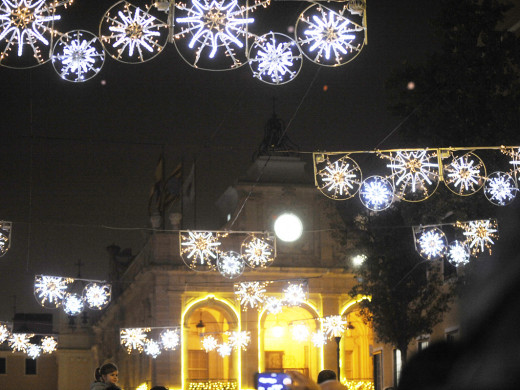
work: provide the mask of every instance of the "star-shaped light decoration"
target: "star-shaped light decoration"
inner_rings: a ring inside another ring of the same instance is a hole
[[[7,221],[0,221],[0,257],[4,256],[6,254],[10,247],[11,231],[12,223]]]
[[[441,229],[434,227],[436,228],[431,228],[419,229],[415,234],[417,246],[417,250],[422,257],[428,260],[436,259],[442,257],[445,253],[447,249],[447,241],[446,237],[444,233]]]
[[[341,337],[345,330],[347,325],[347,321],[343,319],[343,317],[339,315],[333,315],[322,318],[322,325],[324,334],[329,338],[337,337]]]
[[[449,262],[455,266],[464,265],[469,263],[471,254],[469,249],[467,245],[463,242],[456,240],[448,244],[448,249],[446,254],[446,258],[447,258]]]
[[[269,33],[256,38],[249,52],[249,64],[255,78],[268,84],[280,85],[292,81],[298,74],[302,66],[302,54],[300,49],[294,40],[284,34],[269,32]]]
[[[180,255],[187,266],[191,269],[200,271],[203,270],[214,269],[216,266],[217,257],[219,253],[219,248],[221,244],[216,233],[205,231],[183,231],[179,233],[180,241]]]
[[[235,293],[239,298],[243,310],[247,310],[249,306],[251,308],[256,308],[264,302],[266,298],[265,294],[266,292],[266,287],[270,282],[264,282],[254,281],[252,282],[243,282],[234,285]]]
[[[216,349],[218,354],[222,357],[225,357],[231,355],[232,350],[232,346],[230,344],[226,343],[221,343],[223,344],[219,344]]]
[[[317,331],[312,333],[311,336],[311,340],[314,346],[319,348],[323,346],[323,345],[327,343],[327,338],[323,331],[319,330]]]
[[[365,39],[365,28],[360,17],[346,13],[348,8],[344,7],[337,12],[320,4],[313,4],[304,10],[299,17],[295,30],[297,41],[304,55],[310,60],[320,65],[329,66],[336,66],[343,65],[355,58],[361,51],[364,45]]]
[[[486,174],[485,166],[482,160],[476,154],[469,152],[460,156],[452,154],[449,164],[445,165],[443,169],[444,173],[444,181],[449,190],[458,195],[465,196],[474,194],[482,188]]]
[[[177,330],[171,329],[166,329],[161,332],[160,337],[162,347],[166,350],[175,350],[180,344],[180,338],[179,333]]]
[[[132,350],[137,350],[138,352],[142,352],[145,346],[147,341],[149,341],[147,334],[152,329],[148,328],[125,328],[120,330],[120,341],[121,345],[125,347],[128,353],[132,353]]]
[[[389,208],[393,202],[394,194],[392,185],[386,178],[376,175],[369,177],[362,182],[359,192],[359,196],[362,203],[365,207],[373,211],[380,211]]]
[[[243,350],[245,351],[251,340],[250,332],[248,331],[233,331],[225,333],[228,335],[228,342],[231,347],[238,351],[242,349]]]
[[[329,155],[316,156],[316,183],[319,190],[327,197],[337,200],[345,200],[354,196],[358,192],[362,182],[362,173],[358,164],[346,154],[332,162],[333,156]]]
[[[305,302],[307,298],[307,283],[288,283],[287,287],[283,289],[283,301],[287,303],[288,305],[293,306],[298,306]]]
[[[241,254],[245,262],[249,267],[254,268],[259,267],[263,268],[271,265],[274,260],[276,255],[275,242],[274,236],[266,235],[259,237],[254,234],[250,234],[243,242],[241,246]]]
[[[276,315],[282,312],[283,308],[284,305],[282,300],[276,297],[269,297],[265,300],[265,304],[264,307],[268,314]]]
[[[120,1],[112,6],[105,14],[100,25],[100,37],[105,49],[111,57],[118,61],[126,63],[141,63],[149,60],[161,53],[167,42],[168,34],[168,25],[157,18],[150,14],[150,8],[144,10],[125,1]]]
[[[74,281],[72,278],[68,278],[52,276],[36,275],[34,285],[34,294],[37,301],[43,306],[49,308],[58,308],[61,304],[67,292],[68,285]]]
[[[110,303],[111,299],[111,284],[106,284],[91,282],[84,288],[83,293],[83,298],[86,303],[88,308],[91,309],[102,310]]]
[[[83,299],[79,294],[73,293],[68,293],[64,298],[62,303],[64,312],[70,316],[76,316],[82,313],[84,309],[85,303]]]
[[[203,349],[207,352],[208,352],[212,351],[216,349],[218,345],[218,341],[214,336],[210,335],[205,335],[203,339],[201,341]]]
[[[29,357],[34,360],[40,356],[42,351],[42,348],[38,345],[29,343],[27,347],[27,351],[26,352]]]
[[[240,276],[243,272],[245,267],[245,263],[243,258],[239,253],[232,251],[227,252],[223,252],[218,254],[217,264],[217,268],[221,275],[229,279],[234,279]]]
[[[299,342],[307,341],[310,335],[310,332],[308,328],[305,324],[294,324],[292,328],[292,335],[293,339]]]
[[[381,158],[391,160],[386,166],[391,169],[396,195],[400,198],[406,201],[421,201],[426,199],[433,194],[437,188],[439,183],[439,166],[436,151],[424,150],[413,150],[409,151],[405,150],[394,152],[380,154]]]
[[[487,199],[493,204],[499,206],[505,206],[511,203],[516,197],[518,190],[515,180],[510,174],[498,171],[489,175],[486,179],[484,185],[484,193]]]
[[[10,327],[7,326],[9,325],[2,323],[0,323],[0,344],[1,344],[5,341],[11,336]]]
[[[465,242],[470,248],[472,255],[476,256],[481,253],[482,253],[487,249],[491,254],[491,247],[495,242],[498,237],[498,227],[496,221],[487,219],[489,220],[478,220],[466,222],[457,222],[456,226],[461,228],[464,230],[463,235],[467,237]]]
[[[507,148],[503,146],[500,148],[501,152],[505,154],[511,158],[509,162],[510,165],[512,165],[512,173],[515,178],[518,179],[518,174],[520,171],[520,147],[517,147]]]
[[[144,349],[144,353],[150,356],[154,359],[158,357],[161,353],[161,347],[159,343],[157,341],[153,340],[148,340],[145,342]]]
[[[45,336],[42,340],[41,345],[43,353],[48,354],[50,354],[56,351],[58,344],[55,338],[51,336]]]
[[[30,343],[30,339],[35,336],[33,335],[35,334],[17,333],[12,333],[8,340],[8,343],[11,348],[13,352],[14,352],[18,351],[26,353]]]
[[[62,35],[55,45],[51,59],[54,68],[61,78],[68,81],[75,82],[83,82],[89,80],[99,73],[104,63],[105,56],[103,47],[99,39],[93,34],[87,31],[75,30]]]

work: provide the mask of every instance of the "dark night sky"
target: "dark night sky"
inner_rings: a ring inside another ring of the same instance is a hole
[[[427,0],[369,0],[367,5],[368,43],[358,57],[346,65],[335,68],[321,67],[305,59],[301,73],[293,82],[280,86],[272,86],[253,79],[248,65],[229,72],[209,72],[195,69],[182,60],[170,43],[159,56],[146,63],[137,65],[122,64],[108,57],[100,74],[85,83],[71,83],[61,80],[50,63],[31,69],[0,68],[2,92],[1,127],[0,219],[13,222],[11,250],[0,260],[0,321],[11,321],[15,295],[17,312],[36,312],[41,310],[33,297],[34,274],[76,277],[78,260],[83,261],[82,278],[106,279],[108,259],[105,247],[113,243],[137,253],[145,242],[149,228],[147,202],[157,160],[164,146],[167,172],[183,159],[187,165],[197,157],[197,228],[218,229],[217,211],[214,203],[225,189],[244,173],[263,137],[264,125],[272,113],[272,100],[276,98],[276,114],[288,124],[287,135],[304,151],[373,149],[399,122],[386,113],[384,83],[389,73],[403,61],[416,61],[433,48],[427,19],[435,12],[435,2]],[[271,29],[284,33],[306,6],[303,2],[275,2],[270,7],[271,11],[260,9],[253,15],[266,33]],[[61,18],[73,29],[79,28],[96,32],[102,15],[113,3],[109,1],[76,1]],[[382,147],[394,147],[391,137]]]

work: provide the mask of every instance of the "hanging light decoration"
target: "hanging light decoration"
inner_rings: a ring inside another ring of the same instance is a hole
[[[157,342],[153,340],[148,340],[145,342],[144,349],[144,353],[150,356],[154,359],[158,357],[161,353],[161,348],[158,342]]]
[[[34,294],[37,301],[43,306],[49,308],[58,308],[62,303],[67,291],[69,284],[73,282],[73,278],[68,278],[52,276],[36,275],[35,277],[34,290]]]
[[[104,63],[105,57],[103,46],[98,38],[93,34],[87,31],[79,30],[75,30],[63,34],[55,44],[51,58],[54,69],[62,79],[73,82],[84,82],[96,76],[100,71]]]
[[[205,335],[202,339],[201,341],[203,348],[207,353],[216,349],[218,345],[218,341],[214,336],[210,335]]]
[[[69,293],[64,296],[63,302],[63,308],[65,313],[70,316],[77,316],[83,312],[85,303],[83,299],[79,294],[73,293]]]
[[[232,251],[227,252],[223,252],[218,254],[217,264],[217,268],[221,275],[229,279],[234,279],[238,277],[243,273],[245,266],[244,261],[242,257],[239,253]]]
[[[322,318],[322,325],[324,334],[330,339],[334,337],[341,337],[344,332],[347,325],[347,321],[343,319],[343,317],[339,315],[334,315],[330,316]]]
[[[277,314],[281,313],[283,309],[283,301],[280,299],[276,297],[268,297],[265,301],[265,305],[264,307],[268,314],[276,315]]]
[[[280,85],[292,81],[300,72],[302,65],[302,54],[300,49],[294,40],[283,34],[271,32],[256,38],[249,52],[249,64],[255,78],[268,84]]]
[[[111,284],[103,284],[94,282],[90,282],[84,289],[83,292],[83,298],[87,305],[88,309],[94,309],[101,310],[109,304],[111,300]]]
[[[13,333],[8,340],[8,343],[12,350],[14,352],[18,351],[26,353],[30,343],[30,339],[35,336],[33,335],[35,334],[17,333]]]
[[[219,252],[219,246],[222,244],[218,240],[217,234],[212,232],[203,231],[199,232],[190,231],[188,232],[184,231],[179,233],[180,241],[180,253],[183,260],[190,269],[199,270],[215,269],[216,265],[217,256]]]
[[[310,333],[308,328],[306,325],[302,324],[294,324],[292,328],[292,335],[293,339],[299,342],[307,341],[309,337]]]
[[[262,238],[258,237],[254,234],[250,234],[243,242],[241,246],[241,253],[244,260],[247,265],[252,268],[260,267],[263,268],[271,265],[276,256],[275,243],[275,237],[270,235],[264,235]]]
[[[516,197],[518,189],[515,181],[511,175],[507,173],[497,171],[489,175],[486,179],[484,185],[484,193],[487,199],[493,204],[499,206],[504,206],[510,204]]]
[[[28,344],[27,348],[27,352],[26,352],[29,357],[34,360],[40,356],[42,351],[42,349],[39,345],[33,344]]]
[[[288,283],[287,287],[283,291],[284,295],[283,296],[283,301],[287,303],[288,305],[293,306],[298,306],[305,302],[307,298],[307,293],[306,288],[304,291],[304,286],[307,287],[305,283],[297,283],[299,284],[292,283]]]
[[[168,34],[168,25],[150,14],[150,8],[144,9],[137,7],[126,1],[121,1],[114,4],[104,15],[99,28],[99,35],[103,44],[105,49],[111,57],[118,61],[126,63],[141,63],[149,60],[161,53],[167,42]]]
[[[375,211],[380,211],[389,208],[392,204],[394,195],[392,186],[386,178],[379,176],[371,176],[364,180],[361,185],[359,192],[359,196],[362,203],[368,209]]]
[[[461,223],[457,223],[457,226],[465,230],[463,234],[467,237],[465,242],[470,248],[472,255],[476,256],[481,253],[482,253],[487,249],[491,254],[491,245],[495,244],[494,240],[498,238],[498,227],[495,220],[477,220]]]
[[[456,240],[448,244],[448,249],[446,255],[447,259],[451,264],[455,266],[464,265],[468,263],[470,259],[471,253],[467,245],[463,242]]]
[[[143,351],[147,341],[149,341],[147,333],[151,331],[151,328],[125,328],[120,330],[120,342],[122,346],[124,346],[129,354],[134,350],[141,352]]]
[[[175,350],[180,344],[180,338],[179,334],[177,330],[170,329],[166,329],[161,332],[160,337],[162,347],[166,350]]]
[[[447,247],[447,241],[446,237],[444,233],[441,229],[435,227],[431,228],[420,229],[415,233],[417,248],[420,255],[424,258],[428,260],[436,259],[442,257],[446,253]]]
[[[251,340],[250,332],[248,331],[233,331],[225,333],[228,335],[228,342],[230,346],[236,350],[241,350],[241,349],[245,351]]]
[[[0,323],[0,344],[7,340],[11,337],[10,327],[8,327],[8,325],[4,323]]]
[[[221,343],[223,344],[219,344],[216,349],[218,354],[222,357],[225,357],[231,355],[232,349],[231,345],[230,345],[227,343]]]
[[[44,354],[50,354],[56,351],[58,343],[57,342],[55,338],[51,336],[45,336],[42,340],[41,344],[41,348]]]
[[[460,196],[472,195],[482,188],[486,174],[484,162],[476,154],[469,152],[461,156],[452,153],[450,160],[451,162],[444,167],[444,181],[447,187],[453,192]]]
[[[0,221],[0,257],[4,256],[6,254],[10,247],[11,237],[11,231],[12,223],[7,221]]]
[[[327,338],[323,332],[324,331],[319,330],[311,334],[311,340],[314,346],[318,348],[322,347],[323,345],[327,343]]]
[[[355,19],[363,19],[356,15],[350,14],[346,6],[339,10],[337,12],[320,4],[317,3],[310,6],[303,11],[298,19],[295,29],[297,41],[304,55],[310,60],[320,65],[329,66],[337,66],[346,64],[357,56],[361,51],[365,42],[365,27],[361,24],[362,20],[355,21]]]
[[[315,159],[316,165],[316,177],[318,189],[326,196],[332,199],[339,200],[345,200],[355,196],[361,186],[362,180],[362,172],[357,163],[347,155],[344,155],[332,162],[334,155],[321,155]]]
[[[252,282],[243,282],[234,285],[235,293],[240,299],[240,304],[243,310],[247,310],[249,308],[255,308],[262,304],[265,300],[266,287],[270,282],[264,282],[254,281]]]
[[[517,174],[520,169],[520,147],[509,147],[501,146],[501,152],[509,156],[511,159],[508,163],[513,166],[512,170],[514,174],[515,178],[517,178]]]

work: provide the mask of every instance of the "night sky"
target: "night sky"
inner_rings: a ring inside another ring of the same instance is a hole
[[[0,321],[11,321],[15,301],[17,312],[42,312],[33,295],[34,274],[76,277],[78,272],[77,261],[82,261],[81,277],[93,279],[106,279],[108,271],[107,246],[113,244],[139,252],[150,233],[147,204],[157,160],[164,149],[167,172],[183,161],[186,173],[195,158],[197,162],[197,229],[219,229],[218,212],[214,203],[226,188],[245,172],[263,137],[265,124],[272,114],[274,97],[276,114],[288,124],[287,136],[304,151],[371,150],[377,145],[381,148],[398,147],[391,138],[379,144],[400,122],[386,113],[384,83],[390,72],[405,61],[417,62],[435,47],[427,22],[435,10],[435,2],[424,0],[369,0],[367,6],[368,44],[353,62],[337,68],[318,66],[305,58],[300,74],[293,82],[279,86],[268,85],[253,79],[249,65],[228,72],[213,72],[194,69],[181,58],[173,45],[168,44],[162,53],[146,63],[133,65],[118,62],[107,56],[103,69],[96,77],[84,83],[72,83],[61,80],[49,62],[33,69],[0,68],[0,83],[2,90],[1,129],[0,220],[13,221],[11,249],[0,260]],[[114,2],[77,0],[62,15],[63,29],[57,24],[57,30],[83,29],[96,33],[102,15]],[[295,23],[299,14],[307,5],[303,2],[275,2],[267,9],[254,12],[256,28],[264,33],[273,30],[287,34],[287,28]]]

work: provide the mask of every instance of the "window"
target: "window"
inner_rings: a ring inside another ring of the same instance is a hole
[[[374,386],[374,390],[382,390],[382,355],[379,351],[379,353],[375,353],[373,356],[373,360]]]
[[[402,363],[401,356],[401,351],[398,349],[394,349],[393,352],[393,357],[394,363],[393,367],[394,373],[393,371],[394,379],[394,386],[398,385],[401,373],[402,366],[401,363]]]
[[[429,338],[425,338],[418,339],[418,351],[421,351],[427,348],[429,344]]]
[[[457,341],[459,336],[459,334],[458,329],[454,329],[456,330],[446,331],[446,341],[449,343],[453,343]]]
[[[6,358],[0,358],[0,374],[6,374]]]
[[[188,373],[189,379],[209,379],[208,353],[203,350],[188,350]]]
[[[37,373],[37,364],[35,359],[25,359],[25,374],[28,375],[36,375]]]

